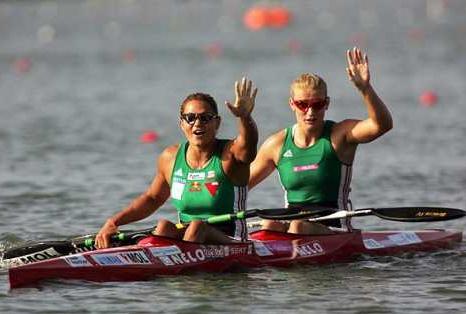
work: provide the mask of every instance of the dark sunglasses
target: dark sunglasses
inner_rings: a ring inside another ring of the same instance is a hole
[[[328,103],[329,101],[329,97],[322,98],[324,99],[318,98],[301,100],[297,100],[291,99],[292,104],[298,108],[300,110],[305,113],[311,108],[314,110],[318,111],[325,107]]]
[[[190,125],[194,125],[198,118],[201,124],[206,124],[213,120],[218,118],[218,115],[215,114],[210,112],[205,112],[203,113],[198,113],[200,114],[192,113],[187,113],[181,114],[180,118]]]

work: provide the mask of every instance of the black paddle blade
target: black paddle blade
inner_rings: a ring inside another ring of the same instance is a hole
[[[94,241],[94,235],[88,235],[75,238],[69,240],[51,241],[47,241],[28,243],[15,247],[6,250],[3,255],[3,261],[18,265],[26,264],[40,261],[56,257],[82,252],[95,250]],[[149,235],[154,228],[150,228],[148,229],[129,231],[123,231],[118,234],[111,237],[111,242],[113,246],[131,245],[137,243],[140,239]]]
[[[3,256],[3,260],[7,260],[20,257],[24,259],[24,263],[38,261],[47,259],[63,255],[67,255],[75,252],[76,248],[72,245],[70,241],[47,241],[43,242],[26,244],[6,250]]]
[[[255,215],[263,219],[278,220],[286,220],[301,219],[318,217],[324,215],[329,214],[328,208],[314,208],[310,209],[302,208],[275,208],[273,209],[268,209],[256,210]]]
[[[377,216],[384,219],[397,221],[408,222],[420,222],[443,221],[461,218],[466,215],[466,211],[460,209],[440,207],[419,207],[413,206],[411,207],[404,207],[382,208],[372,208],[372,213]]]

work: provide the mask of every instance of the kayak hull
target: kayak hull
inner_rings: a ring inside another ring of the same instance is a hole
[[[224,245],[206,245],[153,236],[144,239],[136,245],[93,251],[58,257],[43,261],[10,268],[9,273],[10,288],[29,286],[46,279],[71,279],[98,282],[148,280],[158,276],[171,275],[193,272],[222,272],[238,268],[251,268],[267,266],[286,267],[295,264],[321,264],[351,261],[362,255],[385,256],[397,255],[409,252],[428,251],[450,248],[462,241],[462,233],[458,231],[440,230],[400,231],[379,231],[363,232],[356,230],[349,232],[341,232],[329,235],[315,235],[311,236],[297,235],[262,230],[251,233],[249,242]]]

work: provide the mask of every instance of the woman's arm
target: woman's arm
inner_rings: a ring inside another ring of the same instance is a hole
[[[169,180],[171,173],[171,166],[173,162],[174,155],[173,154],[174,147],[170,147],[165,150],[158,159],[158,170],[151,184],[147,190],[131,202],[130,205],[107,220],[100,230],[96,237],[96,247],[101,248],[106,248],[110,246],[110,237],[118,231],[118,226],[141,220],[149,216],[153,213],[169,198],[170,194]]]
[[[392,117],[387,107],[377,94],[370,83],[370,78],[369,65],[367,55],[363,54],[357,47],[347,51],[347,60],[348,64],[347,71],[350,81],[352,81],[361,94],[368,113],[368,118],[364,120],[348,120],[344,123],[346,131],[346,142],[352,144],[357,144],[371,142],[388,131],[393,127]]]
[[[278,162],[278,152],[280,151],[284,141],[285,136],[285,132],[283,130],[270,136],[261,146],[255,159],[251,165],[250,170],[250,175],[248,187],[251,189],[268,177],[275,169]]]
[[[256,124],[251,114],[255,105],[255,100],[257,93],[257,88],[253,88],[253,82],[243,77],[241,83],[235,81],[235,91],[236,99],[233,105],[229,102],[225,102],[230,110],[238,118],[238,125],[239,133],[230,147],[230,151],[236,161],[247,164],[250,164],[254,159],[257,153],[258,133]]]

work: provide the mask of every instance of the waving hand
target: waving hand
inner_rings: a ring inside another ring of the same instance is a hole
[[[248,78],[243,77],[240,84],[237,80],[235,83],[235,91],[236,99],[233,105],[227,101],[225,103],[233,114],[238,117],[248,117],[254,108],[255,104],[255,100],[257,92],[257,88],[252,89],[252,81],[247,79]]]
[[[369,68],[368,59],[367,55],[362,53],[362,51],[358,48],[355,47],[351,50],[347,50],[347,60],[348,66],[346,69],[348,76],[349,80],[352,81],[359,90],[363,91],[369,86],[370,76]]]

